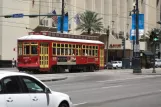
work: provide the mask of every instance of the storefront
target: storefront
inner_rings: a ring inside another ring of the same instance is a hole
[[[109,44],[108,53],[108,62],[113,61],[119,60],[118,61],[122,60],[123,56],[123,49],[122,44]],[[130,49],[126,49],[125,52],[125,58],[130,58],[131,54],[132,53]]]

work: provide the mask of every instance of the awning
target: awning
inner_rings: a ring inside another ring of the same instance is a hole
[[[154,54],[150,51],[143,51],[142,53],[147,56],[153,56]]]

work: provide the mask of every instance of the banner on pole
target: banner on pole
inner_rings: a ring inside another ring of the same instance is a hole
[[[68,16],[64,16],[64,23],[63,26],[64,24],[63,29],[64,32],[68,32]],[[57,32],[61,32],[61,16],[59,16],[58,19]]]
[[[131,41],[136,40],[136,18],[136,14],[132,14],[132,29],[130,31],[130,39]],[[143,35],[144,33],[144,14],[139,14],[139,36]],[[131,37],[134,36],[135,36],[135,37]]]

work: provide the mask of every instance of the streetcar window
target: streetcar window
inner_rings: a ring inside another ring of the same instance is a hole
[[[85,55],[85,49],[83,49],[83,55]]]
[[[92,56],[95,56],[95,53],[94,55],[95,51],[96,50],[92,50]]]
[[[89,56],[91,56],[91,50],[89,50]]]
[[[57,55],[60,55],[60,48],[57,48]]]
[[[69,55],[72,55],[72,51],[70,47],[69,50]]]
[[[68,55],[68,48],[65,48],[65,55]]]
[[[65,44],[65,48],[68,48],[68,44]]]
[[[73,45],[73,48],[75,48],[75,45]]]
[[[72,50],[71,54],[74,55],[75,55],[75,49],[72,49]]]
[[[95,56],[98,56],[98,50],[95,50]]]
[[[64,48],[64,44],[61,44],[61,48]]]
[[[26,55],[30,54],[30,46],[28,45],[24,45],[24,55]]]
[[[57,44],[57,47],[60,47],[60,44]]]
[[[57,55],[57,44],[55,43],[53,43],[53,50],[52,48],[53,52],[53,55]]]
[[[53,55],[56,55],[56,48],[53,48]]]
[[[64,51],[65,55],[69,55],[68,50],[68,44],[65,44],[65,50],[64,48],[65,53]]]
[[[98,49],[98,46],[96,46],[96,49]]]
[[[22,43],[19,43],[18,46],[18,55],[22,55],[23,51],[22,53]]]
[[[53,47],[56,47],[56,43],[53,43]]]
[[[61,55],[64,55],[64,48],[61,48]]]
[[[87,49],[90,47],[86,46],[86,50]]]
[[[37,51],[37,47],[39,46],[33,45],[31,47],[31,54],[37,54],[38,52]]]
[[[69,44],[69,48],[71,48],[71,44]]]
[[[76,50],[76,54],[78,57],[79,53],[78,49],[76,49]]]

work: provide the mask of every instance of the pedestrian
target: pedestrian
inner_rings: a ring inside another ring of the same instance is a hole
[[[13,57],[12,62],[12,66],[14,69],[15,65],[15,61]]]

